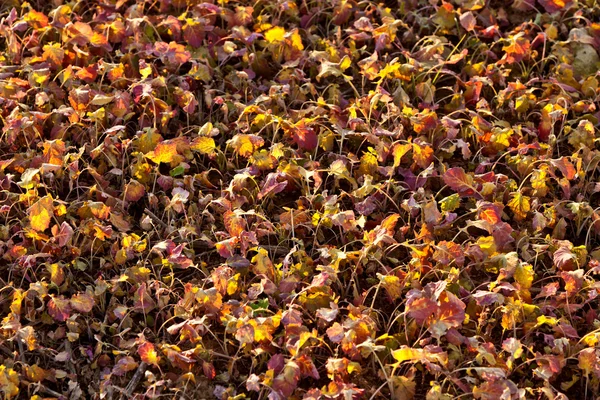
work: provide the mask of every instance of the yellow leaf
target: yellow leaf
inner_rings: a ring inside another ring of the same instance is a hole
[[[153,72],[152,67],[151,65],[145,65],[147,66],[139,69],[141,70],[139,70],[143,80],[149,77],[152,73]]]
[[[366,153],[361,157],[361,161],[359,169],[359,173],[362,175],[368,175],[375,176],[377,172],[378,162],[376,152],[374,149],[370,148],[370,151]]]
[[[266,249],[262,248],[258,248],[257,251],[258,253],[252,258],[251,262],[254,263],[254,272],[257,274],[272,275],[273,268],[273,264],[269,257]]]
[[[514,275],[515,281],[519,283],[521,289],[527,289],[531,288],[533,280],[534,273],[532,265],[528,264],[519,264],[516,268]]]
[[[512,200],[508,204],[508,205],[514,213],[517,219],[524,219],[527,215],[527,213],[531,210],[529,197],[523,195],[519,192],[514,192]]]
[[[65,52],[60,43],[50,43],[43,46],[43,53],[42,58],[47,61],[48,61],[55,67],[59,67],[62,63],[64,58]]]
[[[582,338],[582,340],[587,346],[592,347],[596,346],[598,344],[600,336],[596,333],[590,333],[588,334]]]
[[[351,66],[352,62],[352,61],[348,56],[344,56],[339,65],[340,70],[343,71],[344,71]]]
[[[47,195],[41,199],[36,202],[30,209],[30,222],[31,228],[37,231],[43,232],[50,226],[51,218],[53,214],[53,200],[51,196]]]
[[[255,152],[250,160],[255,166],[261,170],[268,170],[274,168],[276,159],[265,149]]]
[[[514,133],[513,129],[507,128],[502,129],[498,127],[495,127],[492,132],[493,133],[491,137],[491,142],[498,144],[502,148],[510,146],[509,140]]]
[[[60,264],[56,263],[54,263],[48,266],[48,270],[51,274],[50,278],[51,282],[52,282],[58,286],[60,286],[64,281],[64,275],[63,268]]]
[[[293,48],[301,52],[304,48],[302,41],[297,29],[292,33],[291,38],[291,43]]]
[[[547,177],[547,166],[543,164],[540,168],[533,171],[531,179],[530,178],[532,188],[535,189],[535,196],[545,196],[549,189],[546,183]]]
[[[138,138],[137,145],[137,149],[141,152],[145,154],[150,152],[155,149],[159,142],[163,139],[161,135],[155,132],[155,130],[149,130],[144,133]]]
[[[412,145],[407,143],[408,144],[398,144],[394,146],[393,152],[394,158],[394,162],[393,167],[397,167],[400,165],[402,157],[408,153],[412,148]]]
[[[238,134],[232,139],[227,143],[230,143],[236,153],[243,157],[249,157],[258,149],[264,145],[264,140],[260,136],[254,135],[242,134]]]
[[[415,349],[403,346],[401,348],[392,352],[392,356],[400,363],[406,361],[413,360],[417,361],[423,358],[423,349]]]
[[[13,368],[8,368],[4,365],[0,365],[0,389],[4,394],[4,399],[11,399],[19,394],[19,378],[17,372],[12,369]]]
[[[268,30],[265,34],[265,38],[268,43],[280,43],[284,41],[285,29],[281,27],[276,26]]]
[[[147,154],[145,155],[156,164],[163,163],[171,163],[176,160],[179,156],[177,150],[177,143],[168,141],[165,141],[158,143],[155,149]]]
[[[241,275],[239,272],[238,274],[236,274],[231,278],[229,280],[227,284],[227,293],[228,295],[232,295],[238,292],[239,288],[239,282]]]
[[[537,326],[541,326],[545,324],[552,326],[553,326],[557,325],[558,321],[557,319],[552,317],[548,317],[544,315],[537,317]]]
[[[381,281],[382,286],[384,287],[392,299],[399,299],[402,295],[402,283],[399,277],[392,275],[388,275],[384,276],[381,274],[377,274],[377,276]]]
[[[191,149],[199,152],[202,154],[213,154],[216,148],[216,145],[214,139],[204,136],[202,136],[195,139],[191,145]]]
[[[22,301],[24,297],[23,290],[21,289],[15,289],[13,293],[13,299],[10,308],[11,312],[15,314],[20,315],[21,311]]]
[[[478,238],[477,243],[483,252],[486,253],[489,257],[493,256],[496,252],[496,245],[493,236],[489,236],[483,237]]]

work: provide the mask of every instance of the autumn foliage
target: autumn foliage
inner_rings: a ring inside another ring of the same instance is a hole
[[[306,400],[397,399],[593,399],[600,395],[600,123],[600,8],[595,0],[403,0],[399,1],[55,0],[25,2],[5,0],[0,5],[0,395],[7,399],[302,399]]]

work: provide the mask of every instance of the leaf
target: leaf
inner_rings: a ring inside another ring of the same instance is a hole
[[[285,33],[286,33],[284,28],[276,26],[268,30],[264,35],[266,41],[271,44],[277,44],[283,42],[284,40]]]
[[[450,212],[455,211],[459,206],[460,208],[460,197],[459,195],[455,193],[440,200],[440,202],[441,210],[445,212]]]
[[[399,376],[394,376],[392,379],[394,390],[394,394],[393,398],[396,400],[410,400],[414,399],[416,392],[416,382],[410,377],[401,375]]]
[[[39,232],[45,231],[50,225],[51,221],[54,211],[53,203],[53,199],[51,195],[47,195],[35,203],[30,207],[29,212],[30,222],[31,228]]]
[[[169,64],[176,66],[183,64],[189,61],[191,57],[191,53],[185,50],[185,46],[172,41],[168,44],[164,42],[155,42],[154,47],[154,53],[159,57],[164,60]]]
[[[84,313],[89,313],[93,308],[95,303],[94,298],[90,295],[86,293],[79,293],[71,298],[71,304],[72,308],[79,312]]]
[[[521,192],[514,192],[512,195],[512,200],[509,201],[508,205],[511,209],[515,215],[518,220],[526,219],[527,214],[531,209],[529,197],[522,195]]]
[[[142,283],[135,293],[134,298],[134,308],[138,311],[145,313],[147,313],[152,310],[157,306],[155,302],[147,291],[146,287],[146,283]]]
[[[127,374],[127,372],[131,371],[137,368],[138,364],[133,357],[129,356],[124,356],[119,359],[115,365],[112,370],[112,374],[118,376],[123,376]]]
[[[469,32],[474,30],[477,22],[476,19],[471,11],[467,11],[467,12],[461,14],[460,17],[460,23],[463,28],[467,31]]]
[[[495,225],[501,222],[501,209],[495,204],[487,202],[479,202],[478,205],[478,210],[479,218],[491,224],[491,225]]]
[[[15,397],[19,394],[19,386],[20,382],[18,373],[5,365],[0,365],[0,389],[4,394],[4,398],[9,400]]]
[[[208,30],[207,28],[211,28],[213,27],[206,26],[202,23],[192,18],[185,18],[186,23],[183,25],[182,30],[184,38],[192,47],[197,48],[202,47],[202,42],[205,36],[205,29]]]
[[[300,368],[295,362],[290,360],[286,364],[282,372],[274,379],[272,387],[274,391],[277,391],[284,398],[289,398],[293,393],[297,386],[300,379]]]
[[[239,237],[246,228],[246,220],[241,216],[240,216],[234,212],[227,210],[224,215],[223,219],[225,226],[229,233],[233,237]]]
[[[406,346],[401,346],[401,348],[396,350],[392,351],[392,355],[395,360],[400,363],[407,361],[419,361],[424,358],[423,355],[423,349],[418,349],[410,348]]]
[[[445,184],[455,191],[460,195],[464,197],[473,196],[479,192],[475,189],[473,179],[471,175],[466,174],[464,170],[460,167],[455,167],[447,170],[443,177]]]
[[[598,359],[597,350],[593,348],[586,348],[581,350],[578,356],[578,367],[583,371],[585,376],[589,376],[592,372],[596,372],[597,375],[599,368],[598,363]]]
[[[146,194],[145,186],[136,180],[132,179],[126,186],[125,191],[125,200],[129,202],[136,202],[142,198]]]
[[[573,180],[576,176],[577,172],[574,166],[567,157],[562,157],[559,159],[551,161],[553,165],[557,167],[561,172],[565,178],[569,180]]]
[[[254,264],[254,272],[257,274],[261,274],[272,277],[273,272],[274,268],[273,264],[269,257],[267,250],[263,248],[259,248],[255,251],[259,252],[252,258],[251,262]]]
[[[228,142],[233,148],[236,153],[243,157],[247,158],[251,156],[255,151],[264,145],[264,139],[259,136],[255,135],[242,134],[238,134],[232,139]]]
[[[515,280],[519,285],[521,289],[530,289],[532,285],[534,275],[533,266],[529,264],[519,263],[516,268],[514,275]]]
[[[203,361],[202,364],[202,369],[205,377],[209,379],[209,380],[213,380],[216,376],[216,370],[213,364],[205,361]]]
[[[50,63],[55,69],[59,69],[62,65],[65,54],[65,52],[60,43],[50,43],[43,46],[43,51],[42,58]]]
[[[465,311],[466,305],[455,295],[445,290],[439,297],[439,310],[436,314],[435,318],[430,325],[429,329],[435,337],[439,337],[446,333],[451,328],[456,328],[460,327],[465,319]]]
[[[49,19],[46,15],[41,12],[36,11],[32,9],[25,15],[23,19],[30,24],[35,30],[42,29],[48,26]]]
[[[387,275],[377,274],[377,276],[380,280],[382,285],[393,300],[399,299],[402,295],[403,286],[400,278],[394,275]]]
[[[71,305],[69,300],[64,298],[61,294],[60,296],[52,296],[48,304],[48,313],[57,321],[63,322],[67,320],[70,316],[71,310]]]
[[[546,11],[546,12],[551,13],[557,12],[566,9],[570,7],[574,2],[573,0],[538,0],[538,1]]]
[[[316,134],[313,128],[307,127],[303,120],[296,124],[292,132],[292,137],[295,143],[302,149],[310,151],[314,150],[318,144],[318,139]]]
[[[50,278],[51,282],[58,286],[60,286],[64,281],[64,272],[63,267],[61,264],[57,263],[52,263],[47,267],[49,272],[50,272]]]
[[[409,317],[414,318],[417,323],[421,325],[425,323],[437,310],[437,302],[425,296],[418,291],[412,289],[408,294],[408,301],[406,305],[406,310]]]
[[[202,154],[214,154],[216,149],[216,145],[213,138],[204,136],[200,136],[192,142],[190,147],[192,150],[200,152]]]
[[[149,342],[145,342],[139,346],[137,351],[142,361],[152,365],[158,366],[160,359],[158,354],[155,349],[155,346]]]
[[[398,167],[400,165],[402,157],[407,154],[411,149],[412,151],[412,145],[408,143],[404,143],[406,144],[396,144],[394,147],[393,151],[394,161],[393,165],[394,167]]]
[[[153,151],[146,154],[146,157],[153,161],[153,162],[157,164],[164,163],[172,163],[179,162],[181,158],[178,154],[177,147],[177,143],[173,141],[164,141],[157,144]]]
[[[152,152],[163,139],[163,137],[154,130],[150,129],[139,136],[137,140],[137,148],[140,152],[144,153],[148,153]]]
[[[584,269],[578,269],[574,271],[561,271],[560,276],[565,283],[565,289],[568,296],[572,296],[578,293],[581,288],[582,288],[583,284]]]
[[[508,39],[509,43],[501,49],[506,52],[502,59],[498,63],[506,63],[511,64],[520,62],[528,56],[531,45],[530,41],[521,33],[520,33]]]

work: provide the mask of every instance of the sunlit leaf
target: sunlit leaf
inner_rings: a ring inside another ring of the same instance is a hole
[[[158,365],[160,358],[153,344],[149,342],[145,342],[138,347],[137,351],[141,359],[146,363],[154,365]]]
[[[53,199],[51,195],[47,195],[42,198],[32,205],[29,210],[30,223],[32,228],[37,231],[42,232],[49,228],[53,214],[54,210],[53,203]]]

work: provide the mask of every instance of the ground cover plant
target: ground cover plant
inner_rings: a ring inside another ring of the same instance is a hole
[[[600,395],[600,280],[599,86],[600,8],[595,0],[413,0],[380,2],[351,0],[81,0],[0,1],[0,392],[5,399],[336,399],[592,399]]]

